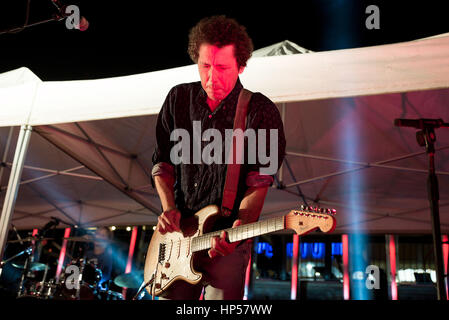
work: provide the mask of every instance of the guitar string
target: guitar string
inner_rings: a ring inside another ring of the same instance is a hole
[[[176,240],[176,242],[173,246],[173,250],[174,249],[178,251],[182,248],[183,245],[189,245],[189,243],[192,249],[195,245],[196,245],[200,247],[201,248],[208,243],[207,239],[211,239],[215,235],[219,235],[222,231],[231,232],[235,232],[232,227],[224,230],[208,233],[200,236],[194,237],[188,237],[184,239]],[[197,239],[195,244],[194,242],[193,244],[193,239]],[[243,232],[244,227],[240,230]],[[276,223],[276,221],[272,221],[272,223]],[[247,232],[250,231],[247,227]],[[255,228],[255,225],[251,226]],[[254,230],[252,230],[253,232],[254,234]],[[259,226],[261,225],[260,223]]]
[[[176,242],[172,247],[179,252],[183,245],[189,245],[191,249],[195,246],[202,248],[205,244],[207,249],[209,245],[207,239],[211,239],[214,235],[219,235],[223,231],[230,232],[234,231],[233,228],[229,228],[220,231],[212,232],[199,236],[193,237],[189,237],[180,240],[176,240]],[[254,235],[255,227],[262,227],[265,221],[269,221],[275,225],[278,221],[275,220],[282,217],[278,217],[271,220],[267,220],[259,221],[249,226],[253,227],[252,230]],[[318,215],[314,214],[309,214],[311,215],[307,217],[316,218],[322,218],[327,219],[328,215],[322,214]],[[290,222],[297,218],[294,216],[283,216],[286,222]],[[267,224],[266,228],[268,233],[269,222],[266,222]],[[284,229],[284,228],[272,231],[271,232],[278,231]],[[249,228],[247,228],[246,232],[250,232]],[[196,239],[196,244],[192,242]],[[243,227],[242,229],[241,229],[243,234]],[[275,230],[277,227],[275,226]]]

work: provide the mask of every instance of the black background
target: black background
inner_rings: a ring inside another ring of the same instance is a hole
[[[203,17],[218,14],[224,14],[235,19],[246,26],[256,49],[285,40],[290,40],[301,46],[314,51],[334,50],[384,44],[417,39],[449,31],[449,13],[444,10],[444,1],[397,1],[323,0],[252,2],[234,1],[186,1],[179,3],[167,0],[156,1],[63,0],[63,4],[76,4],[80,9],[81,15],[86,17],[90,24],[89,29],[83,32],[67,29],[64,21],[54,21],[28,28],[16,33],[0,34],[0,73],[24,66],[28,67],[43,80],[69,80],[101,78],[147,72],[192,64],[187,54],[187,40],[189,29]],[[2,0],[0,4],[0,32],[24,25],[28,0]],[[29,23],[51,18],[57,11],[50,0],[30,0]],[[370,15],[364,12],[369,4],[378,5],[380,12],[380,30],[368,30],[365,26],[365,20]]]

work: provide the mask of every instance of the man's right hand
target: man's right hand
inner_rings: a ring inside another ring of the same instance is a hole
[[[158,218],[157,230],[162,234],[164,234],[167,232],[174,232],[176,231],[181,232],[180,226],[180,222],[181,214],[179,210],[175,208],[176,209],[172,209],[164,211]]]

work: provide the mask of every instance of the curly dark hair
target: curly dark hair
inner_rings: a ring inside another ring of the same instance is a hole
[[[218,15],[216,16],[208,17],[201,20],[191,29],[189,34],[188,53],[193,62],[198,63],[199,49],[202,44],[207,44],[214,45],[220,48],[232,44],[234,45],[234,54],[239,68],[240,67],[245,66],[253,51],[253,44],[251,39],[246,32],[246,28],[238,23],[235,19],[229,18],[223,15]]]

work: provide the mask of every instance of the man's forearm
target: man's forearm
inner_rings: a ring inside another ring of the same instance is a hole
[[[242,201],[241,202],[239,210],[238,218],[242,220],[242,224],[248,224],[246,223],[256,222],[259,218],[260,214],[262,210],[268,189],[268,187],[250,187],[246,192]]]
[[[154,180],[156,189],[160,198],[161,203],[163,211],[170,210],[176,208],[174,197],[174,184],[175,180],[174,177],[166,175],[153,176]]]

